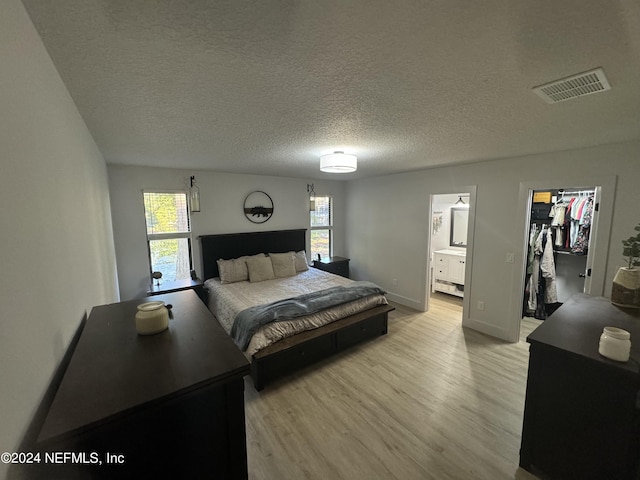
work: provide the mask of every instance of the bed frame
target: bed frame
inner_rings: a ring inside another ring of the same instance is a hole
[[[395,308],[388,305],[381,305],[328,324],[313,330],[303,332],[284,339],[261,350],[252,356],[251,373],[255,389],[260,392],[267,383],[347,348],[364,340],[386,334],[388,326],[388,313]],[[261,253],[279,253],[306,250],[306,229],[289,230],[200,236],[204,279],[213,278],[219,275],[216,261]]]

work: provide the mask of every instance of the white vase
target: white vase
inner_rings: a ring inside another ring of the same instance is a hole
[[[622,307],[631,308],[640,308],[640,268],[636,267],[631,268],[625,267],[620,267],[613,280],[611,299],[612,304]]]

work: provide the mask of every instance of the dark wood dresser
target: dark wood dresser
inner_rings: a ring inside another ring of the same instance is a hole
[[[249,363],[192,290],[188,290],[137,300],[95,307],[91,312],[38,437],[38,449],[42,452],[75,452],[75,458],[58,457],[61,463],[35,465],[29,478],[208,478],[247,479],[247,471],[243,376],[249,374]],[[141,336],[136,333],[134,318],[138,304],[152,300],[160,300],[173,305],[169,329],[156,335]]]
[[[543,478],[592,480],[638,479],[640,454],[640,316],[638,311],[623,310],[612,305],[609,299],[576,294],[526,338],[530,345],[530,356],[519,466]],[[630,331],[632,345],[631,358],[626,364],[609,360],[598,353],[599,339],[605,326],[615,326]]]
[[[318,260],[313,260],[313,267],[316,268],[348,278],[350,273],[349,270],[349,263],[350,259],[347,258],[334,256],[335,257],[325,257]]]

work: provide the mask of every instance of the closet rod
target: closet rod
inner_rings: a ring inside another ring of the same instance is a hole
[[[564,195],[583,194],[592,194],[596,191],[595,190],[591,190],[571,191],[567,191],[559,190],[558,193],[558,195]]]

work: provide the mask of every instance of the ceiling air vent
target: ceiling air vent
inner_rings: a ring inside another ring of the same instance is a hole
[[[605,91],[612,89],[602,69],[597,67],[597,69],[538,86],[533,88],[534,92],[548,103],[552,104],[579,97]]]

